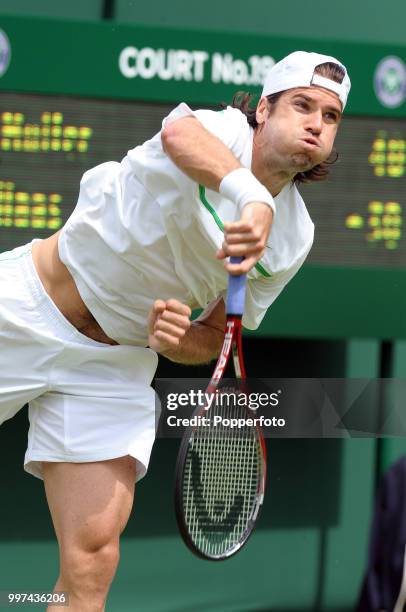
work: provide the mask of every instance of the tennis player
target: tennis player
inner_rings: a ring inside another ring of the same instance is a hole
[[[337,59],[315,53],[295,52],[274,66],[268,74],[259,103],[252,111],[248,94],[237,97],[224,111],[192,110],[183,102],[164,119],[161,133],[128,153],[121,163],[107,162],[84,173],[76,208],[61,231],[45,240],[37,240],[0,256],[0,422],[10,418],[28,401],[30,425],[24,470],[43,479],[60,550],[60,573],[55,589],[70,592],[70,610],[79,612],[102,611],[119,560],[119,540],[132,508],[135,482],[145,475],[155,434],[154,393],[150,386],[160,353],[176,362],[188,364],[208,362],[217,356],[222,344],[227,273],[249,272],[244,325],[255,329],[274,300],[301,266],[312,246],[314,227],[295,183],[324,179],[328,172],[330,155],[351,84],[345,68]],[[190,323],[191,308],[205,309],[197,321]],[[230,265],[227,256],[245,256],[241,264]]]

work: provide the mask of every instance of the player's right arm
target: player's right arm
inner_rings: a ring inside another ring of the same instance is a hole
[[[194,181],[218,192],[221,182],[225,175],[234,170],[243,166],[228,147],[218,138],[208,131],[199,120],[191,115],[174,121],[166,125],[161,132],[162,143],[164,150],[174,163]]]
[[[238,200],[242,192],[259,194],[259,197],[247,197],[243,206],[240,221],[225,224],[223,247],[218,252],[217,257],[223,259],[231,255],[245,257],[241,264],[226,263],[226,270],[233,274],[240,274],[249,271],[263,255],[273,218],[273,211],[269,204],[272,199],[270,195],[249,170],[244,168],[230,149],[216,136],[204,127],[202,123],[194,116],[188,116],[173,121],[165,125],[161,132],[162,144],[165,152],[178,167],[194,181],[222,194],[234,201]]]

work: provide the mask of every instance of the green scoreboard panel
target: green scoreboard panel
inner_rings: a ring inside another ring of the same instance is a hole
[[[81,176],[87,169],[109,160],[120,161],[128,150],[154,135],[160,128],[163,117],[182,99],[195,108],[229,102],[237,89],[258,93],[264,72],[276,61],[296,48],[313,49],[340,57],[348,65],[354,88],[336,141],[337,159],[326,182],[299,186],[317,228],[314,246],[304,268],[275,304],[259,332],[281,335],[346,337],[351,336],[406,337],[406,323],[403,315],[406,292],[406,104],[401,95],[406,86],[401,80],[406,50],[335,43],[278,40],[259,37],[182,32],[134,27],[8,18],[0,17],[0,250],[6,250],[36,237],[45,237],[59,229],[68,218],[76,202]],[[381,64],[388,63],[388,71],[382,74]]]
[[[0,242],[2,250],[21,244],[34,235],[44,237],[59,229],[69,216],[75,203],[81,176],[89,168],[109,160],[120,160],[129,149],[149,138],[160,129],[161,121],[173,106],[156,103],[130,102],[61,96],[3,93],[0,120]],[[332,168],[330,180],[322,183],[302,186],[301,190],[317,229],[316,240],[308,261],[324,265],[406,268],[405,210],[406,206],[406,120],[382,118],[376,119],[349,116],[344,118],[336,144],[339,156]]]
[[[33,237],[46,237],[60,228],[69,216],[76,202],[81,177],[86,170],[98,164],[111,160],[120,161],[129,149],[149,138],[160,129],[162,119],[170,110],[172,106],[137,102],[129,102],[61,96],[3,93],[0,117],[0,249],[5,250],[26,242]]]
[[[319,264],[337,266],[366,266],[370,268],[406,268],[406,237],[405,233],[406,209],[406,120],[347,116],[343,120],[336,142],[338,159],[331,169],[331,177],[327,182],[305,186],[301,190],[315,224],[317,233],[309,261]]]

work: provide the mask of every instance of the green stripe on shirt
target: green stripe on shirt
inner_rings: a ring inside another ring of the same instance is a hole
[[[199,193],[201,202],[208,211],[212,216],[215,222],[221,231],[224,232],[224,224],[213,207],[207,199],[206,196],[206,190],[203,185],[199,184]],[[272,275],[258,262],[255,265],[255,267],[260,274],[267,278],[271,278]]]

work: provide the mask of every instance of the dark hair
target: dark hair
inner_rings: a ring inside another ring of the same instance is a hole
[[[328,159],[305,172],[300,172],[295,175],[293,179],[293,183],[307,183],[325,180],[329,173],[331,165],[337,161],[338,157],[338,153],[334,150]],[[255,129],[259,126],[256,117],[256,108],[252,107],[251,104],[255,96],[246,92],[240,91],[235,94],[232,101],[231,106],[238,109],[245,115],[250,126]],[[332,62],[326,62],[315,67],[315,73],[339,83],[343,81],[345,73],[342,67]],[[270,105],[276,105],[279,99],[285,92],[284,91],[266,96]]]

